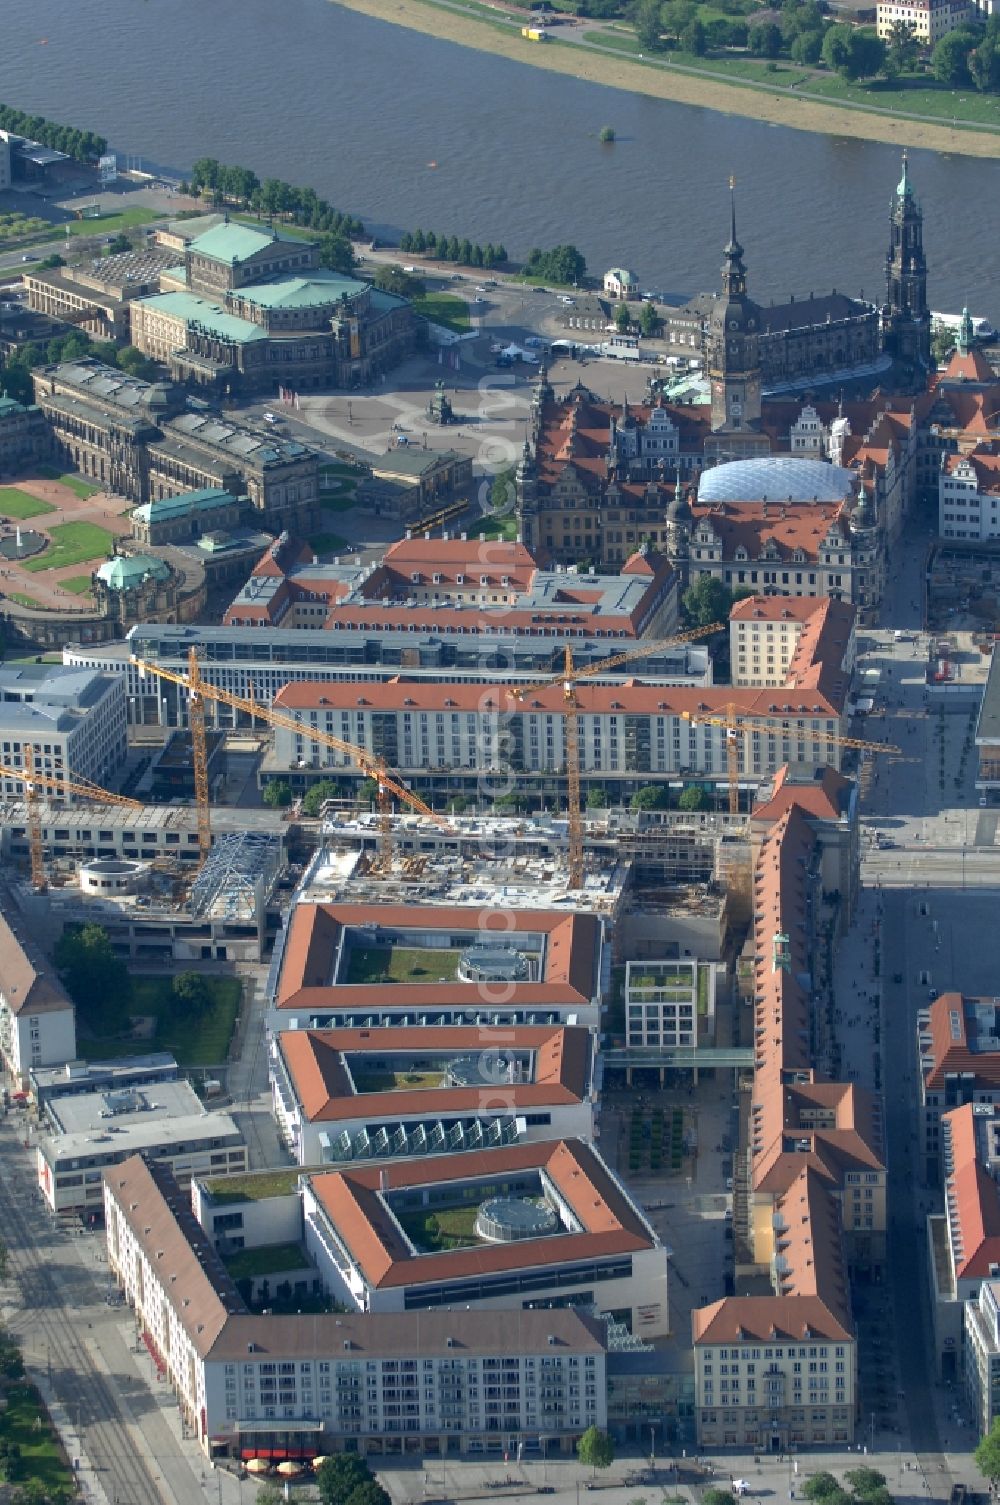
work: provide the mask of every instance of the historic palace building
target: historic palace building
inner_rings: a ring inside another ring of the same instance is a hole
[[[249,520],[277,533],[286,527],[305,534],[315,530],[320,515],[317,452],[298,442],[212,413],[201,403],[196,411],[187,405],[182,392],[170,383],[149,383],[128,376],[91,358],[44,367],[33,372],[36,402],[51,427],[58,452],[67,465],[117,493],[144,504],[187,492],[225,491],[248,500]]]
[[[375,379],[398,363],[415,346],[415,318],[410,303],[357,279],[321,268],[317,244],[268,229],[223,221],[199,235],[184,247],[182,264],[162,274],[159,293],[130,303],[131,341],[139,350],[167,366],[173,379],[229,392],[275,392],[281,387],[302,390],[348,387]]]

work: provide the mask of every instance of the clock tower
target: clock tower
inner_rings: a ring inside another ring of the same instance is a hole
[[[766,438],[759,432],[761,413],[761,372],[758,348],[759,310],[747,294],[747,277],[742,248],[736,235],[735,186],[731,178],[731,234],[724,251],[721,294],[713,301],[706,342],[707,364],[711,390],[711,448],[717,459],[738,458],[768,449]]]

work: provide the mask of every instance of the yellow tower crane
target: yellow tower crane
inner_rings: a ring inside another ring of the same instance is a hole
[[[624,664],[654,655],[668,648],[724,630],[725,623],[713,623],[663,640],[649,641],[579,669],[574,666],[571,646],[566,646],[563,674],[550,679],[508,687],[507,693],[517,702],[523,701],[528,694],[560,684],[563,688],[564,750],[567,777],[568,865],[570,887],[581,888],[584,877],[584,848],[585,830],[581,807],[581,780],[578,713],[579,709],[575,687],[579,680],[604,674]]]
[[[725,707],[725,715],[713,715],[696,712],[683,714],[683,719],[694,725],[700,724],[723,727],[726,733],[727,773],[730,814],[737,814],[739,810],[740,737],[748,737],[754,733],[803,741],[824,742],[843,748],[851,748],[877,754],[902,755],[902,750],[894,745],[845,737],[825,731],[808,729],[790,725],[791,715],[777,715],[773,718],[745,718],[739,715],[738,707],[732,702]],[[749,761],[744,756],[744,765]]]
[[[38,798],[40,788],[49,789],[60,795],[70,794],[106,805],[143,809],[142,803],[122,795],[115,794],[81,777],[72,779],[35,770],[34,748],[28,743],[24,749],[25,768],[17,769],[0,764],[0,776],[21,782],[25,790],[32,888],[40,894],[47,890],[47,879]]]
[[[223,704],[270,725],[292,731],[319,745],[344,753],[366,776],[376,780],[380,818],[379,855],[383,864],[392,864],[392,797],[448,830],[448,823],[391,774],[384,762],[366,750],[308,724],[300,718],[214,685],[201,676],[196,650],[192,647],[189,654],[189,669],[187,674],[135,657],[131,660],[140,670],[188,690],[192,698],[189,713],[192,741],[198,821],[200,856],[202,861],[207,857],[211,842],[207,755],[204,704],[208,699]],[[199,765],[204,775],[199,777]]]

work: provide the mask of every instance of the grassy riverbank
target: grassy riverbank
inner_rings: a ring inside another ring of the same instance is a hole
[[[676,67],[606,55],[569,43],[534,44],[524,41],[514,27],[446,9],[430,0],[334,0],[344,8],[467,47],[598,84],[802,130],[972,156],[995,158],[1000,150],[998,135],[841,105],[824,103],[772,87],[759,88],[680,70]]]

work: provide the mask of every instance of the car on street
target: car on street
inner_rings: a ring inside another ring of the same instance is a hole
[[[938,990],[932,987],[928,989],[928,1000],[934,1002],[938,996]]]

